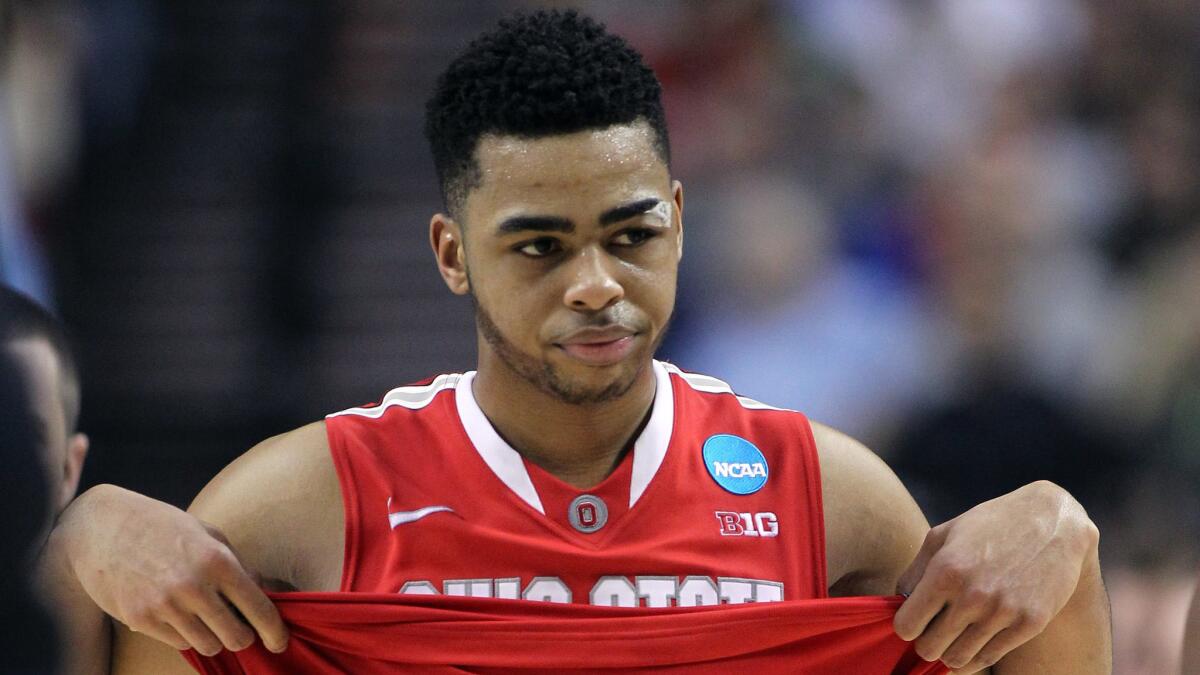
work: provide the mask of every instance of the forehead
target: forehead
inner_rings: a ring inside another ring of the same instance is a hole
[[[552,136],[533,138],[488,135],[481,138],[475,153],[481,176],[480,184],[467,197],[467,212],[476,215],[490,216],[500,210],[545,209],[578,211],[591,206],[600,209],[612,206],[612,202],[629,198],[635,194],[657,194],[664,198],[669,196],[670,180],[667,168],[655,147],[655,135],[644,122]]]

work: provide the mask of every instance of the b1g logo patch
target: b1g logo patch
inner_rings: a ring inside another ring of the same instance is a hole
[[[779,525],[778,518],[774,512],[743,513],[726,511],[714,511],[715,515],[718,521],[720,536],[737,536],[770,538],[779,536]]]
[[[719,486],[731,493],[738,495],[748,495],[760,490],[767,482],[769,471],[765,457],[757,447],[747,440],[737,436],[728,434],[718,434],[706,439],[702,449],[703,458],[708,473]]]

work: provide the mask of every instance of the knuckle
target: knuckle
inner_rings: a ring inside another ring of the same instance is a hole
[[[1008,623],[1012,623],[1020,620],[1022,613],[1022,608],[1018,603],[1009,598],[1001,598],[996,602],[995,609],[995,614],[997,618]]]
[[[158,600],[156,605],[164,609],[178,601],[189,602],[201,596],[203,591],[198,580],[187,576],[178,576],[166,584],[162,592],[158,593]]]
[[[1048,625],[1051,619],[1050,612],[1043,608],[1027,608],[1021,611],[1018,623],[1024,628],[1038,632]]]
[[[198,555],[197,563],[202,571],[208,574],[221,574],[227,572],[231,565],[232,561],[232,555],[226,546],[219,544],[215,544],[204,548]]]
[[[956,559],[949,559],[939,562],[932,571],[938,586],[943,589],[957,589],[962,587],[965,583],[968,576],[968,567],[963,563]]]
[[[139,613],[150,614],[167,610],[171,605],[171,598],[173,594],[174,583],[169,582],[160,588],[149,590],[144,596],[140,603],[136,605],[134,611]]]
[[[124,618],[124,622],[129,629],[139,632],[144,632],[153,622],[153,615],[145,608],[136,608],[126,613]]]
[[[953,669],[957,669],[961,668],[969,663],[969,656],[960,652],[952,651],[942,656],[941,661],[945,664]]]
[[[965,588],[962,594],[962,601],[974,608],[979,608],[988,607],[996,604],[996,592],[992,589],[984,586],[976,585],[970,585]]]
[[[166,589],[156,589],[149,592],[138,602],[133,605],[129,612],[129,617],[136,617],[141,623],[149,622],[169,612],[172,605],[170,595]]]

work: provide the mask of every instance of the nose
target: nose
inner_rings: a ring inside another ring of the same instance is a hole
[[[606,252],[595,247],[588,247],[579,252],[572,264],[570,284],[564,296],[564,303],[573,310],[582,311],[599,311],[621,300],[624,295],[624,289],[617,279],[611,256]]]

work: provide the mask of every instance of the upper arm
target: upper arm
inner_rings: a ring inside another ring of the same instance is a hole
[[[896,476],[882,460],[859,442],[827,426],[811,423],[820,461],[826,538],[826,563],[831,595],[888,595],[894,593],[897,580],[915,557],[929,527],[920,509]]]
[[[227,466],[199,493],[189,508],[189,512],[222,532],[243,565],[259,573],[264,579],[281,581],[300,590],[337,591],[340,585],[344,535],[344,514],[339,483],[329,450],[324,423],[318,422],[263,441]]]
[[[301,590],[337,590],[340,583],[344,527],[340,487],[330,456],[323,423],[315,423],[260,443],[227,466],[200,492],[187,511],[222,532],[243,567],[267,581],[276,580]],[[194,672],[176,649],[127,628],[113,620],[112,673],[190,674]]]

